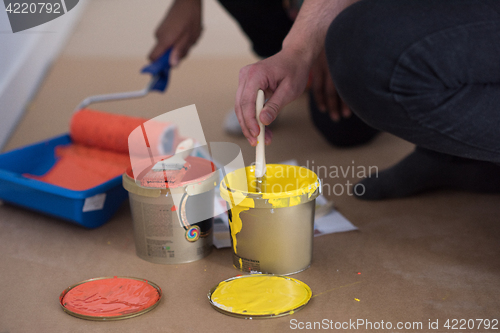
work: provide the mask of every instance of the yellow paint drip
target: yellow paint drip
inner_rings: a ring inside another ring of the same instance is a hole
[[[237,239],[236,235],[242,230],[242,222],[240,217],[240,213],[243,211],[249,210],[251,208],[240,206],[236,206],[231,209],[231,217],[229,220],[230,227],[233,247],[234,253],[237,253]],[[242,263],[240,258],[240,268],[242,268]]]
[[[290,198],[271,198],[267,200],[273,207],[274,208],[278,208],[289,207],[290,205]]]
[[[252,316],[270,316],[291,313],[308,303],[312,295],[311,289],[307,285],[300,281],[289,277],[266,275],[251,275],[228,280],[220,283],[211,295],[211,302],[220,309],[236,314]]]

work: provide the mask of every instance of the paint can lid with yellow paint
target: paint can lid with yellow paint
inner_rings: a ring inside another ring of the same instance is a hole
[[[292,314],[301,309],[307,305],[312,296],[312,291],[306,284],[296,279],[284,276],[264,274],[255,274],[231,278],[220,283],[209,291],[208,297],[211,304],[214,308],[220,312],[231,316],[248,319],[268,318],[279,317]]]

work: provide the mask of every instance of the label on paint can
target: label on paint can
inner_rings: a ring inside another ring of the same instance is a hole
[[[170,258],[175,258],[175,251],[171,247],[173,242],[170,238],[173,236],[173,230],[171,206],[167,205],[166,206],[146,203],[142,202],[142,213],[144,225],[144,234],[146,238],[147,254],[149,257]]]
[[[158,240],[154,239],[146,238],[147,248],[147,255],[151,257],[170,258],[174,258],[175,256],[175,251],[171,249],[170,245],[173,241],[165,240]]]
[[[146,237],[172,237],[173,235],[172,210],[172,206],[166,205],[151,204],[143,202],[142,205],[142,215],[144,223],[144,232]]]
[[[143,259],[151,262],[163,264],[174,264],[194,261],[203,258],[211,252],[212,246],[212,230],[213,220],[207,220],[187,228],[179,222],[176,212],[173,208],[173,202],[171,202],[170,197],[162,196],[155,198],[137,196],[132,193],[130,201],[134,226],[134,236],[137,255]]]

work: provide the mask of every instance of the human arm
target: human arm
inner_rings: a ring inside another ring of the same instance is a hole
[[[170,66],[177,66],[182,59],[188,54],[189,50],[196,42],[200,36],[202,31],[202,7],[201,0],[175,0],[163,20],[157,28],[155,35],[157,41],[149,55],[149,59],[153,61],[157,60],[167,49],[172,48],[170,59]]]
[[[310,69],[324,47],[324,42],[327,30],[331,22],[344,9],[356,0],[306,0],[303,5],[296,20],[289,33],[283,42],[282,50],[275,55],[251,65],[245,67],[240,71],[239,82],[236,99],[235,111],[244,134],[252,146],[256,145],[259,128],[255,116],[255,102],[258,89],[264,90],[268,100],[263,109],[260,118],[265,125],[269,125],[276,117],[282,107],[298,97],[305,89]]]

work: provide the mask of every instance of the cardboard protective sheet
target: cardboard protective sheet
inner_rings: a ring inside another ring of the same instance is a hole
[[[94,230],[87,230],[65,222],[8,205],[0,205],[0,292],[0,332],[133,332],[288,332],[293,323],[331,320],[335,323],[361,319],[373,322],[421,322],[427,325],[429,319],[442,325],[449,319],[498,318],[500,306],[500,249],[499,196],[448,192],[437,192],[406,199],[377,202],[364,202],[347,195],[324,194],[345,217],[358,227],[359,231],[326,235],[314,238],[313,261],[310,268],[293,276],[309,285],[314,294],[307,307],[291,316],[261,321],[247,321],[220,314],[209,305],[206,294],[217,283],[240,273],[231,266],[231,249],[214,250],[208,257],[190,264],[168,266],[153,264],[140,259],[135,254],[130,206],[124,205],[108,224]],[[232,104],[235,89],[233,77],[248,59],[244,60],[194,62],[175,71],[167,96],[153,96],[140,102],[101,104],[100,109],[132,115],[141,109],[141,116],[153,118],[158,109],[164,110],[166,104],[172,109],[193,103],[197,104],[208,141],[236,141],[242,148],[245,161],[253,159],[254,150],[243,139],[226,136],[220,129],[220,123]],[[267,148],[270,163],[296,158],[300,164],[336,166],[377,166],[381,169],[395,162],[410,151],[413,146],[385,133],[367,146],[349,150],[332,149],[313,129],[306,112],[306,98],[301,98],[286,108],[275,130],[273,144]],[[86,61],[65,58],[57,62],[35,100],[33,110],[27,113],[7,147],[12,148],[65,132],[70,114],[60,118],[62,110],[69,110],[79,97],[106,90],[105,84],[97,85],[90,91],[90,80],[109,70],[119,73],[123,68],[139,68],[142,61]],[[68,316],[59,308],[58,299],[61,290],[79,281],[94,277],[111,275],[141,277],[155,282],[163,289],[164,298],[156,309],[142,316],[119,322],[91,322]],[[127,90],[141,79],[132,71],[128,80],[117,80],[116,90]],[[51,123],[50,128],[33,130],[40,122],[40,117]],[[345,183],[346,179],[324,179],[327,184]],[[208,80],[192,84],[201,72]],[[297,130],[311,134],[298,140]],[[218,86],[209,85],[208,78],[222,83]],[[191,92],[185,92],[184,87],[191,83]],[[77,82],[81,85],[72,89],[70,82]]]
[[[351,174],[337,178],[323,176],[327,191],[324,196],[360,230],[321,236],[314,239],[313,260],[310,268],[293,276],[311,287],[314,296],[304,309],[290,316],[266,320],[244,320],[223,315],[211,308],[206,295],[211,287],[240,273],[232,267],[231,249],[215,250],[204,259],[188,264],[167,266],[149,263],[136,256],[133,239],[133,228],[129,205],[125,204],[107,224],[94,230],[87,230],[63,221],[5,204],[0,207],[0,332],[176,332],[295,332],[308,323],[330,321],[337,323],[362,320],[374,323],[423,322],[423,329],[381,330],[376,332],[402,331],[428,332],[427,323],[439,321],[439,332],[452,332],[443,327],[447,319],[498,319],[500,311],[500,222],[500,196],[441,191],[400,200],[366,203],[344,193],[333,194],[333,185],[357,181]],[[141,40],[150,35],[167,6],[163,1],[156,1],[157,7],[144,7],[145,12],[158,12],[157,17],[141,14],[142,21],[129,20],[137,13],[136,2],[127,2],[132,9],[127,18],[116,16],[116,1],[93,1],[81,23],[88,31],[100,31],[92,36],[79,29],[71,41],[73,47],[84,39],[89,51],[98,51],[96,45],[123,45],[124,50],[138,48],[142,56],[134,58],[121,57],[115,52],[108,58],[63,55],[52,67],[39,92],[5,148],[11,149],[67,132],[73,108],[86,96],[111,92],[136,90],[146,85],[148,77],[137,74],[145,62],[146,47],[137,46],[116,27],[122,21],[132,32],[145,26],[135,37]],[[145,99],[94,105],[97,110],[148,118],[188,105],[196,104],[207,142],[234,142],[240,146],[247,165],[254,159],[255,151],[243,138],[228,136],[221,129],[226,112],[233,107],[239,69],[256,60],[252,58],[210,57],[203,59],[191,57],[173,72],[166,95],[152,94]],[[412,145],[385,133],[368,145],[352,149],[335,149],[328,145],[313,127],[307,112],[307,100],[304,96],[286,107],[277,121],[272,145],[266,148],[268,162],[273,163],[296,158],[299,164],[342,168],[376,166],[380,170],[396,162],[412,150]],[[133,276],[153,281],[163,289],[163,299],[156,309],[139,317],[116,322],[90,322],[67,315],[60,308],[58,297],[62,290],[77,282],[98,276]],[[376,331],[360,327],[357,332]],[[489,332],[482,328],[471,331]]]

